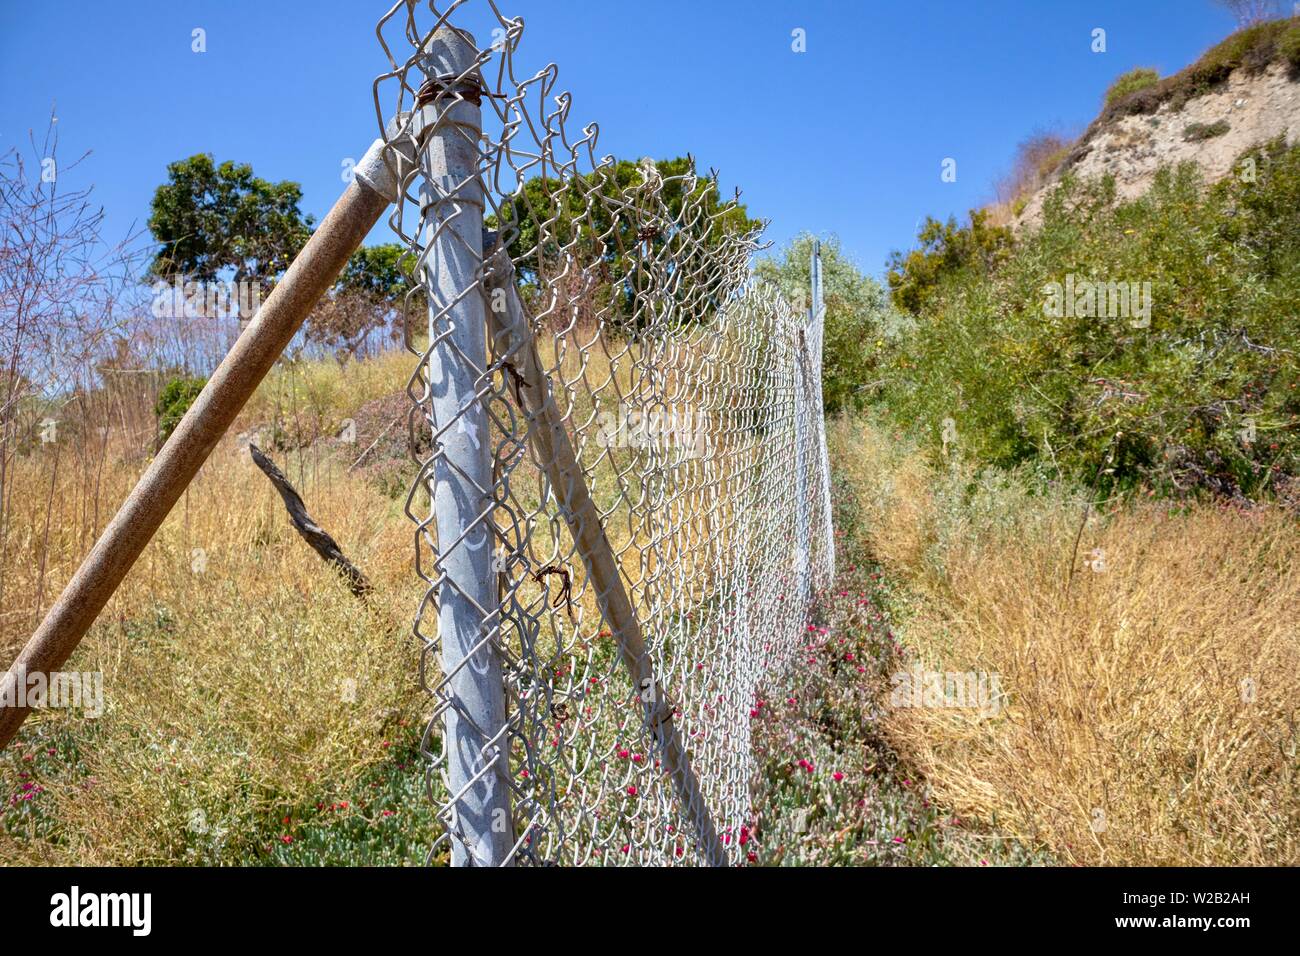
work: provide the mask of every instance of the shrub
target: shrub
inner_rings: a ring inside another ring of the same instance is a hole
[[[1184,131],[1184,140],[1190,142],[1202,141],[1222,135],[1229,131],[1231,125],[1225,120],[1220,120],[1209,124],[1195,123],[1189,124]]]
[[[1041,187],[1061,165],[1069,154],[1072,142],[1064,136],[1051,132],[1038,132],[1018,144],[1011,170],[998,184],[996,189],[999,202],[1009,204],[1014,208],[1017,202]]]
[[[1011,248],[1012,234],[1008,227],[991,225],[986,210],[970,211],[967,225],[960,227],[954,217],[943,223],[928,216],[918,234],[919,247],[907,253],[896,251],[890,257],[887,278],[893,304],[902,311],[917,315],[938,295],[946,282],[959,280],[962,276],[986,274],[1003,261]]]
[[[156,401],[155,410],[158,417],[160,441],[165,443],[206,384],[207,378],[181,376],[172,379],[165,384]]]
[[[1139,67],[1123,74],[1114,81],[1105,94],[1105,106],[1112,106],[1131,94],[1155,85],[1160,79],[1158,72],[1153,69]]]
[[[1290,67],[1293,73],[1300,70],[1300,23],[1296,23],[1285,31],[1278,39],[1277,50],[1278,54]]]
[[[838,240],[833,237],[821,244],[823,284],[826,313],[823,347],[823,394],[826,411],[832,412],[861,405],[865,397],[865,387],[876,379],[875,371],[887,338],[893,333],[894,322],[884,290],[877,281],[863,274],[841,251]],[[784,251],[783,259],[761,261],[755,270],[759,276],[776,284],[791,303],[806,303],[810,288],[810,259],[812,235],[806,234],[794,240]]]
[[[1106,489],[1149,484],[1176,495],[1199,490],[1232,497],[1271,493],[1300,469],[1300,327],[1293,316],[1300,291],[1300,148],[1276,143],[1241,157],[1254,163],[1253,183],[1234,176],[1206,191],[1194,164],[1161,170],[1147,196],[1117,203],[1113,180],[1079,182],[1068,176],[1046,199],[1041,226],[1024,234],[990,265],[945,267],[929,228],[921,230],[921,248],[903,258],[906,276],[929,283],[916,311],[916,329],[881,365],[886,381],[882,397],[896,416],[939,453],[945,428],[972,460],[1003,465],[1026,463]],[[1047,310],[1049,295],[1085,289],[1075,280],[1122,283],[1145,296],[1150,311],[1112,309],[1110,286],[1091,309],[1086,297],[1065,309]],[[895,295],[908,288],[891,272]]]

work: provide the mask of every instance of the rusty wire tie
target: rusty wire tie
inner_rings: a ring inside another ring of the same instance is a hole
[[[477,76],[460,77],[456,76],[429,77],[420,87],[416,93],[415,104],[417,109],[425,106],[436,99],[440,93],[452,93],[462,100],[481,106],[481,101],[484,96],[500,99],[507,99],[506,94],[493,92],[485,88]]]
[[[559,592],[552,600],[550,605],[552,609],[558,609],[562,603],[565,605],[571,621],[574,620],[573,605],[571,595],[571,579],[569,571],[565,568],[560,566],[548,566],[536,572],[533,576],[536,581],[541,583],[544,576],[553,574],[560,576],[562,582]]]

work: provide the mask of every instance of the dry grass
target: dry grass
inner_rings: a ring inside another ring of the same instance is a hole
[[[1296,759],[1300,713],[1300,642],[1294,612],[1300,605],[1300,536],[1293,517],[1273,508],[1244,512],[1205,503],[1180,510],[1153,504],[1123,507],[1087,521],[1074,554],[1083,514],[1080,502],[1056,490],[1034,498],[1016,480],[977,478],[959,465],[936,469],[900,441],[868,424],[840,422],[834,431],[838,459],[865,512],[872,550],[914,595],[904,640],[921,665],[934,670],[995,673],[1008,700],[996,716],[944,707],[893,708],[887,730],[900,751],[926,775],[941,800],[1006,832],[1045,842],[1061,859],[1082,864],[1294,864],[1300,860],[1300,793]]]
[[[56,750],[59,767],[41,775],[40,810],[0,828],[0,857],[9,862],[100,864],[229,862],[248,859],[251,835],[290,804],[346,787],[384,757],[383,741],[399,722],[413,723],[425,701],[415,681],[417,654],[408,626],[414,596],[409,525],[396,502],[343,473],[342,459],[319,450],[275,454],[318,518],[377,588],[369,607],[354,599],[335,571],[321,562],[293,531],[278,496],[232,437],[223,442],[141,558],[65,670],[102,671],[105,714],[91,721],[75,711],[45,710],[33,715],[0,764],[7,814],[18,812],[7,800],[21,788],[26,757]],[[94,539],[80,503],[84,478],[69,467],[55,472],[50,449],[17,459],[11,527],[17,559],[7,567],[2,650],[11,659]],[[107,518],[147,464],[128,448],[113,448],[104,467],[99,492]],[[34,542],[45,541],[46,503],[52,501],[40,601]],[[273,381],[253,405],[252,416],[276,401]],[[327,383],[336,374],[325,367],[316,373]]]
[[[358,363],[290,362],[277,366],[231,430],[255,435],[301,492],[311,512],[376,587],[369,604],[360,603],[294,532],[279,498],[233,435],[222,442],[64,669],[102,673],[106,713],[93,721],[74,711],[40,710],[0,760],[0,859],[8,862],[88,864],[233,863],[264,857],[259,844],[280,815],[347,789],[385,758],[384,741],[399,734],[393,725],[421,726],[429,703],[418,683],[418,648],[409,627],[422,587],[412,568],[414,527],[403,513],[405,493],[393,496],[349,466],[363,448],[334,438],[363,404],[404,390],[416,359],[398,352]],[[60,445],[37,446],[15,460],[0,626],[0,653],[12,659],[146,466],[153,436],[113,431],[100,468],[69,458]],[[614,381],[623,395],[633,394],[634,353],[614,361],[599,347],[583,353],[544,340],[542,355],[574,389],[560,396],[562,407],[583,423],[616,401],[612,388],[595,400],[589,391]],[[593,465],[599,501],[607,509],[638,493],[637,474],[616,475],[614,459],[589,446],[583,458]],[[655,569],[637,528],[620,521],[610,533],[631,581],[643,581]],[[522,509],[537,509],[544,484],[534,464],[524,461],[512,486]],[[569,554],[568,532],[542,521],[532,534],[535,555]],[[579,573],[574,595],[577,617],[593,635],[600,625],[594,594]],[[40,783],[39,805],[8,802],[36,778]],[[544,584],[527,581],[522,601],[545,601]]]

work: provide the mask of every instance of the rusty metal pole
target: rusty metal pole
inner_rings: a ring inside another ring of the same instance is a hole
[[[299,329],[307,315],[396,196],[396,178],[383,159],[383,142],[377,140],[354,170],[354,178],[246,328],[72,578],[0,683],[0,701],[21,701],[17,683],[37,673],[47,676],[65,663],[241,409]],[[6,747],[30,711],[27,706],[0,706],[0,749]]]

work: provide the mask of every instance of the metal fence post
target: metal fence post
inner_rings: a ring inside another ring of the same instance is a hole
[[[823,294],[822,265],[819,240],[813,239],[810,266],[811,292],[811,307],[809,315],[809,333],[811,360],[815,385],[813,400],[819,403],[823,401],[822,380],[825,309]],[[814,416],[818,438],[818,461],[823,518],[821,532],[824,538],[825,561],[823,565],[826,575],[823,586],[829,586],[835,576],[835,551],[829,459],[823,411],[819,407]]]
[[[811,420],[810,405],[813,399],[814,378],[810,345],[811,323],[804,322],[799,326],[794,344],[795,354],[792,369],[794,376],[793,398],[794,430],[794,491],[795,579],[801,614],[805,610],[811,597],[812,585],[812,540],[809,473],[810,465],[810,436],[816,432]]]
[[[445,728],[443,743],[448,778],[453,866],[495,866],[508,862],[515,837],[510,811],[509,760],[502,664],[493,643],[498,628],[496,576],[492,568],[492,465],[488,415],[479,390],[486,388],[486,308],[481,288],[484,199],[479,173],[481,120],[476,44],[469,34],[444,26],[436,32],[420,65],[427,79],[420,93],[416,133],[419,138],[421,237],[426,250],[421,277],[429,302],[429,407],[435,453],[429,488],[437,537],[438,638],[441,650]]]

